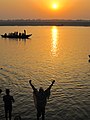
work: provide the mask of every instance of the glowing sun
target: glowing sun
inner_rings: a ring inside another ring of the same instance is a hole
[[[52,8],[54,9],[58,9],[58,4],[54,3],[53,5],[52,3]]]

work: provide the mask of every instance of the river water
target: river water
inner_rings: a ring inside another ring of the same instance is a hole
[[[53,26],[48,26],[44,27],[40,26],[36,27],[37,26],[4,26],[0,28],[0,34],[8,33],[15,31],[23,32],[26,28],[27,34],[32,33],[32,37],[26,40],[18,39],[5,39],[0,37],[0,69],[0,83],[0,88],[3,92],[0,96],[0,120],[4,120],[4,106],[2,97],[5,95],[5,88],[9,88],[16,102],[13,105],[13,109],[12,116],[14,117],[18,114],[23,118],[30,120],[36,120],[36,110],[34,105],[33,98],[32,90],[29,84],[29,80],[31,79],[34,85],[38,90],[41,86],[45,89],[51,84],[52,80],[56,81],[54,85],[51,90],[51,95],[47,103],[46,110],[46,120],[90,120],[90,66],[89,59],[88,55],[90,54],[90,27],[67,27],[63,26],[59,27]]]

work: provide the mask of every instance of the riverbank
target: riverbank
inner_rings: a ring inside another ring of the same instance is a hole
[[[38,19],[34,20],[0,20],[0,26],[86,26],[86,27],[90,26],[90,20],[39,20],[41,19],[37,20]]]

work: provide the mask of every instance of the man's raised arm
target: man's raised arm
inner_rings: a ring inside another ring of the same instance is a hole
[[[51,84],[45,91],[47,97],[49,100],[50,94],[50,90],[53,85],[55,81],[54,79]]]
[[[49,89],[50,90],[53,85],[55,81],[56,80],[53,80],[51,85],[46,89]]]
[[[32,84],[30,79],[29,82],[33,90],[37,90],[36,89]]]

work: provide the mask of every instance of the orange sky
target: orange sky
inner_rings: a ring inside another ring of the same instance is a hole
[[[0,19],[90,19],[90,0],[0,0]],[[53,10],[52,5],[54,3],[56,3],[58,5],[58,9]]]

